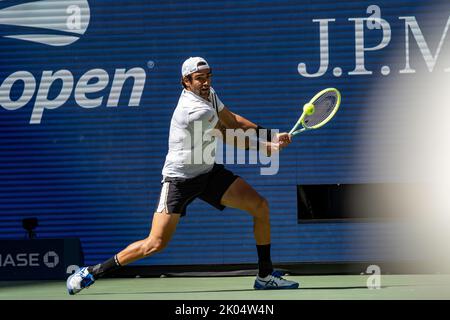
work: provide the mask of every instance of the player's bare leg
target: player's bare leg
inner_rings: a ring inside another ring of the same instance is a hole
[[[270,244],[271,240],[270,229],[270,223],[269,208],[267,200],[263,197],[252,187],[244,180],[241,178],[237,178],[224,194],[220,202],[225,206],[235,208],[246,211],[253,216],[254,230],[254,237],[257,245],[265,245]]]
[[[180,218],[180,214],[160,213],[154,213],[151,230],[149,236],[145,239],[133,243],[117,254],[117,259],[121,266],[123,266],[143,258],[151,255],[164,249],[171,239],[175,231]]]
[[[67,287],[69,294],[75,294],[93,284],[95,280],[107,273],[118,269],[123,266],[153,254],[162,250],[166,247],[173,235],[180,218],[180,214],[155,213],[153,219],[151,230],[149,236],[142,240],[133,243],[116,255],[104,262],[92,267],[84,267],[67,279]]]
[[[253,189],[246,181],[241,178],[237,178],[230,186],[222,197],[221,201],[222,205],[243,210],[248,212],[253,216],[254,236],[256,243],[258,258],[258,263],[259,271],[254,286],[255,289],[293,289],[298,288],[299,284],[282,278],[279,273],[273,270],[270,254],[270,243],[271,239],[270,232],[270,219],[268,201]]]

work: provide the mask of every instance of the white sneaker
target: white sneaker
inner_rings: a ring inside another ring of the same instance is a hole
[[[263,278],[259,277],[259,274],[257,277],[254,283],[254,289],[260,290],[277,289],[296,289],[299,287],[299,283],[282,278],[279,272],[275,271],[271,272],[273,273]]]
[[[79,292],[83,289],[88,287],[93,284],[95,280],[92,274],[90,274],[87,268],[88,267],[83,267],[68,278],[66,284],[68,292],[71,296]]]

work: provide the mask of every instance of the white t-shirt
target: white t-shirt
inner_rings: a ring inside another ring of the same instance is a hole
[[[214,164],[215,157],[216,141],[216,137],[211,134],[218,121],[218,113],[224,108],[224,104],[219,99],[213,88],[211,88],[208,101],[188,90],[183,90],[180,97],[172,117],[170,127],[168,152],[162,172],[162,176],[169,177],[192,178],[211,170]]]

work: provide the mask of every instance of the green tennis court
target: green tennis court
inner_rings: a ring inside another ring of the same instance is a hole
[[[197,277],[141,278],[103,279],[74,297],[67,294],[64,281],[42,281],[0,282],[0,299],[32,299],[110,300],[114,299],[127,300],[137,300],[142,299],[155,300],[258,300],[349,299],[373,300],[382,299],[450,299],[450,275],[381,275],[381,289],[368,289],[366,285],[368,275],[310,276],[288,276],[289,279],[299,281],[301,285],[300,289],[295,290],[257,291],[252,288],[254,277]]]

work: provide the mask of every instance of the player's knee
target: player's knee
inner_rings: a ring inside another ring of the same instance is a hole
[[[143,256],[148,256],[154,253],[160,252],[161,251],[166,247],[167,243],[160,238],[150,238],[142,245],[141,249]]]
[[[267,199],[263,197],[260,197],[256,203],[255,205],[254,212],[256,217],[259,218],[264,219],[268,219],[269,217],[269,205]]]
[[[154,253],[162,251],[167,245],[167,242],[163,241],[162,239],[158,239],[155,243],[153,248],[154,252]]]
[[[260,197],[258,202],[257,204],[257,208],[261,211],[268,212],[269,210],[269,204],[266,198],[262,197]]]

